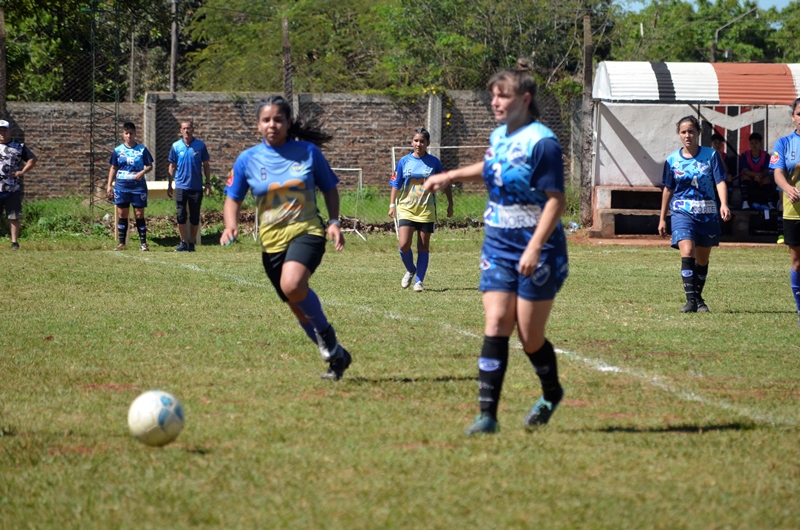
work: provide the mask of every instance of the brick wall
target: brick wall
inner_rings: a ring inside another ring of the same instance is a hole
[[[171,144],[179,138],[180,120],[193,119],[196,136],[208,144],[212,173],[224,178],[239,153],[259,141],[255,116],[256,103],[268,94],[192,93],[149,93],[142,104],[120,104],[120,122],[133,121],[138,127],[138,139],[150,149],[156,159],[155,180],[167,179],[168,155]],[[410,146],[411,134],[415,128],[427,126],[427,99],[398,101],[386,96],[343,94],[300,94],[298,100],[302,114],[317,114],[334,139],[322,149],[333,168],[362,168],[365,185],[387,186],[392,169],[392,147]],[[9,102],[8,107],[14,138],[23,138],[39,160],[38,166],[27,178],[25,193],[27,199],[65,196],[88,197],[90,176],[90,105],[86,103],[23,103]],[[442,146],[480,146],[472,149],[441,150],[439,155],[447,169],[481,160],[490,133],[496,125],[489,108],[489,93],[454,91],[445,95],[442,107]],[[107,161],[114,146],[113,115],[103,108],[96,137],[96,174],[103,183],[108,170]],[[543,121],[554,129],[568,150],[560,123],[548,123],[544,114]]]

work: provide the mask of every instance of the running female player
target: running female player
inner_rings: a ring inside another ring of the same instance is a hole
[[[725,167],[717,151],[709,147],[701,147],[698,143],[701,129],[698,120],[693,116],[685,116],[677,124],[677,132],[684,147],[670,154],[665,161],[662,180],[664,186],[658,231],[663,238],[667,235],[666,216],[668,209],[671,215],[671,246],[681,251],[681,276],[687,302],[679,312],[708,312],[709,309],[701,295],[706,282],[711,248],[719,245],[721,231],[720,218],[727,222],[731,216],[728,203]],[[714,187],[719,195],[720,206],[718,213]]]
[[[800,189],[800,126],[800,99],[796,99],[792,106],[791,118],[795,128],[793,132],[777,140],[770,161],[770,168],[774,170],[774,180],[782,192],[783,212],[783,231],[784,243],[790,248],[791,264],[790,283],[798,314],[798,326],[800,326]]]
[[[414,282],[414,291],[423,292],[423,283],[429,263],[430,236],[435,231],[436,211],[436,195],[425,190],[423,186],[426,178],[433,174],[442,173],[444,169],[439,159],[427,153],[427,149],[430,143],[430,133],[422,127],[414,131],[412,138],[412,152],[400,159],[390,181],[391,187],[391,196],[388,216],[398,218],[399,253],[407,272],[401,282],[401,288],[408,288]],[[453,211],[452,190],[448,187],[443,190],[448,200],[447,217],[452,217]],[[417,234],[417,263],[415,267],[411,245],[415,230]]]
[[[117,251],[124,250],[129,224],[130,206],[133,206],[136,226],[140,241],[140,248],[143,252],[149,250],[146,237],[147,233],[146,221],[144,217],[144,210],[147,205],[148,191],[145,176],[153,168],[153,157],[144,145],[137,143],[135,124],[126,121],[123,125],[123,143],[116,147],[109,160],[110,166],[107,185],[107,195],[114,200],[117,210],[118,226],[118,244],[115,249]],[[114,184],[112,190],[112,180]]]
[[[527,427],[546,425],[565,393],[559,382],[554,347],[545,337],[545,327],[557,293],[568,275],[566,239],[560,219],[565,207],[562,149],[553,132],[537,121],[539,114],[535,100],[536,84],[527,71],[527,63],[520,61],[516,69],[500,71],[489,80],[488,88],[492,93],[491,105],[495,117],[502,125],[492,132],[484,161],[426,179],[425,188],[430,191],[448,188],[453,181],[484,180],[488,191],[488,202],[484,217],[485,236],[480,263],[482,272],[480,280],[485,316],[485,335],[479,361],[479,401],[481,413],[466,431],[467,435],[498,432],[497,410],[509,355],[509,339],[516,326],[524,350],[540,379],[543,395],[534,405],[523,421]]]
[[[240,154],[227,181],[223,211],[225,224],[220,243],[227,246],[237,238],[240,207],[249,189],[256,199],[263,266],[279,297],[289,305],[306,334],[318,347],[323,360],[330,365],[323,379],[339,380],[351,362],[351,355],[338,343],[333,326],[328,322],[316,293],[309,286],[309,279],[321,262],[326,247],[326,234],[339,252],[343,249],[345,242],[339,223],[339,207],[338,180],[318,147],[332,138],[301,119],[293,120],[290,105],[282,96],[274,96],[260,102],[257,111],[258,129],[264,138],[262,142]],[[317,207],[314,188],[319,188],[324,198],[330,218],[326,229]]]

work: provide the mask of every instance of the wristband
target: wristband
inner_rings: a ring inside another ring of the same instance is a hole
[[[328,226],[332,225],[336,225],[337,227],[341,227],[341,224],[339,220],[337,219],[330,219],[328,222]]]
[[[395,206],[395,204],[394,203],[390,203],[389,208],[394,208]]]

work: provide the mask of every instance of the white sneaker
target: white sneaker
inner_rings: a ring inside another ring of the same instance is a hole
[[[417,281],[414,285],[413,290],[416,292],[421,292],[424,290],[423,283],[422,281]]]
[[[411,284],[415,273],[411,272],[406,272],[406,273],[402,279],[401,283],[401,287],[405,289],[406,288],[408,288]]]

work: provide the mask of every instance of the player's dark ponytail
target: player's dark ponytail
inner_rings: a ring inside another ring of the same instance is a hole
[[[490,92],[496,84],[508,84],[512,90],[520,96],[528,92],[531,96],[531,100],[528,108],[529,112],[534,120],[539,120],[540,114],[536,100],[537,86],[535,81],[530,73],[532,66],[530,62],[527,58],[519,58],[514,68],[502,70],[494,75],[487,84],[487,88]]]
[[[331,140],[333,136],[321,130],[321,124],[316,117],[306,117],[301,115],[296,118],[292,118],[292,111],[291,107],[284,97],[277,95],[266,98],[260,101],[257,108],[256,115],[258,121],[262,109],[267,106],[277,106],[280,112],[291,124],[288,131],[288,137],[311,142],[320,147]]]

